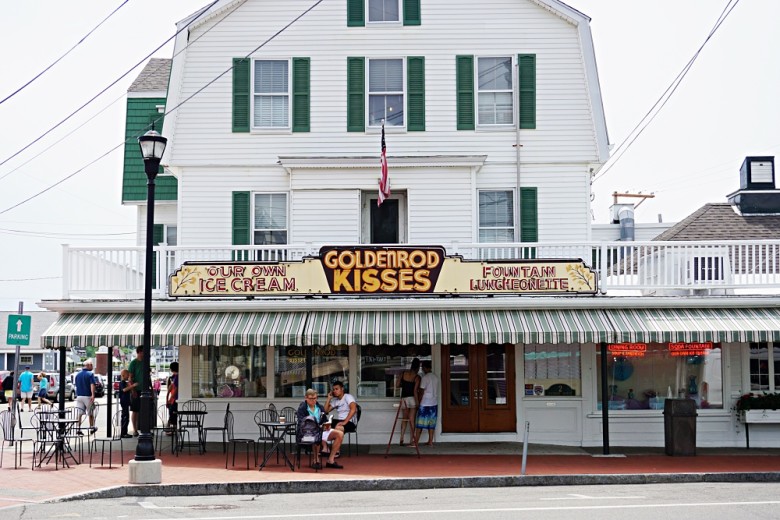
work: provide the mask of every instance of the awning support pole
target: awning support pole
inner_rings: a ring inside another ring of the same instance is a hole
[[[601,391],[602,397],[601,401],[603,441],[603,455],[610,455],[609,440],[609,423],[608,418],[609,402],[607,372],[607,342],[600,342],[601,356]]]

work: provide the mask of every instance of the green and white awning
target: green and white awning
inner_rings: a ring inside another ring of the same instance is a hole
[[[428,343],[457,344],[480,343],[577,343],[610,341],[613,335],[612,326],[600,310],[508,310],[494,311],[476,310],[472,311],[367,311],[315,312],[311,313],[304,331],[303,345],[360,344],[409,344]]]
[[[249,346],[276,346],[299,345],[306,317],[304,312],[278,313],[273,312],[259,313],[236,312],[232,313],[165,313],[153,314],[151,332],[153,346],[180,345]],[[143,344],[143,314],[81,313],[62,315],[41,337],[41,346],[49,348],[80,346],[137,346]]]
[[[743,342],[780,341],[780,308],[766,308],[692,309],[676,308],[674,309],[629,309],[605,311],[614,325],[616,334],[615,342]]]

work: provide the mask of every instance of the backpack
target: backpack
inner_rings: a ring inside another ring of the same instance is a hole
[[[298,444],[317,444],[321,438],[321,433],[320,426],[317,421],[313,416],[306,416],[300,424],[298,430]]]

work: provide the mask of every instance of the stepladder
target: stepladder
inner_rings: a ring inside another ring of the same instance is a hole
[[[385,453],[385,459],[389,454],[391,445],[392,445],[396,429],[400,422],[402,426],[399,430],[399,434],[401,435],[401,445],[403,445],[404,426],[408,427],[414,441],[414,423],[408,419],[408,413],[409,409],[406,404],[404,398],[401,398],[398,404],[396,405],[397,409]],[[418,457],[420,458],[419,448],[416,442],[412,443]]]

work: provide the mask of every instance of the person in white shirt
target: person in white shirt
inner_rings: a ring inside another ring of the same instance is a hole
[[[345,393],[343,383],[335,380],[332,384],[331,392],[327,396],[325,407],[325,412],[328,413],[335,409],[333,424],[333,429],[338,429],[346,433],[356,431],[357,415],[357,404],[354,398],[351,394]]]
[[[422,363],[422,369],[424,373],[419,386],[420,391],[419,408],[416,421],[416,437],[415,442],[419,447],[419,440],[423,429],[428,431],[428,438],[427,445],[432,446],[434,442],[434,437],[438,414],[438,404],[439,382],[438,377],[432,373],[432,365],[430,360],[424,360]]]

